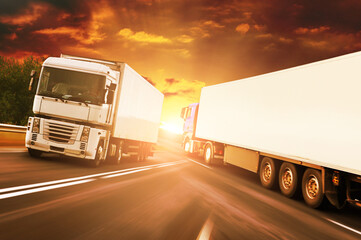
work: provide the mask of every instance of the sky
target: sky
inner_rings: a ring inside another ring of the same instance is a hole
[[[21,59],[30,55],[43,57],[58,56],[62,53],[81,56],[121,61],[127,63],[150,82],[165,95],[161,121],[172,130],[181,130],[183,120],[179,117],[181,109],[191,103],[199,101],[200,91],[202,87],[271,72],[361,50],[361,0],[295,0],[246,0],[240,1],[212,0],[0,0],[0,55]]]

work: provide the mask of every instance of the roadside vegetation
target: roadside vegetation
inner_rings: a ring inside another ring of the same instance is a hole
[[[28,117],[32,115],[32,107],[35,90],[33,88],[31,92],[28,89],[31,70],[36,70],[38,76],[43,59],[35,58],[31,56],[27,57],[22,60],[1,56],[0,57],[0,123],[19,125],[26,125]]]

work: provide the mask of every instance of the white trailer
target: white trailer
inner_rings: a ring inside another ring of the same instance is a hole
[[[194,137],[188,135],[189,145],[194,146],[189,152],[202,152],[209,163],[219,152],[224,153],[224,162],[246,169],[259,174],[262,185],[268,188],[274,188],[278,184],[282,194],[292,198],[298,190],[302,190],[306,204],[316,208],[322,203],[324,194],[336,207],[342,207],[346,201],[361,206],[361,158],[359,154],[361,147],[361,93],[361,52],[359,52],[318,62],[258,76],[202,88]]]
[[[162,106],[164,95],[125,63],[63,55],[59,58],[51,57],[45,60],[41,71],[38,86],[34,100],[33,111],[36,117],[30,117],[26,138],[26,145],[31,156],[39,156],[44,152],[53,152],[79,158],[89,159],[93,166],[97,166],[105,159],[119,163],[123,155],[136,155],[139,160],[144,160],[151,154],[151,145],[157,141]]]

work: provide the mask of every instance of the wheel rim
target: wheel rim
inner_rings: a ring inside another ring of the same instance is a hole
[[[291,186],[293,182],[293,174],[290,168],[286,168],[283,173],[282,176],[282,185],[284,189],[290,189]]]
[[[117,162],[118,164],[121,160],[122,156],[122,150],[120,146],[118,150],[118,155]]]
[[[188,141],[185,143],[185,147],[184,148],[186,152],[189,152],[190,147],[190,143]]]
[[[207,163],[208,161],[209,163],[209,161],[211,157],[211,151],[210,147],[207,147],[206,150],[206,154],[205,155]]]
[[[319,183],[318,178],[314,175],[310,175],[307,182],[306,183],[306,193],[309,199],[314,199],[316,198],[318,194],[320,189],[319,187]]]
[[[99,146],[97,152],[97,153],[100,159],[101,153],[102,155],[103,150],[102,146]]]
[[[269,182],[271,178],[272,174],[272,168],[270,163],[268,162],[266,163],[265,164],[265,165],[262,176],[263,176],[263,179],[265,182]]]

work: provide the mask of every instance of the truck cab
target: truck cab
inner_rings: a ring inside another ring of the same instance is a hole
[[[203,139],[196,137],[197,124],[199,107],[199,103],[193,103],[186,107],[182,108],[181,117],[184,121],[183,130],[183,136],[182,147],[185,152],[189,154],[199,155],[203,156],[206,163],[211,164],[216,158],[222,160],[223,160],[224,150],[224,145],[216,142]]]
[[[96,159],[97,147],[101,139],[106,139],[108,133],[107,129],[110,128],[112,122],[111,113],[113,106],[114,91],[116,90],[119,73],[102,64],[75,60],[63,57],[59,58],[53,57],[49,57],[43,64],[39,79],[33,106],[34,117],[29,118],[25,144],[29,151],[30,155],[37,156],[44,152],[54,152],[69,156],[87,159]],[[103,156],[105,154],[100,151]]]

